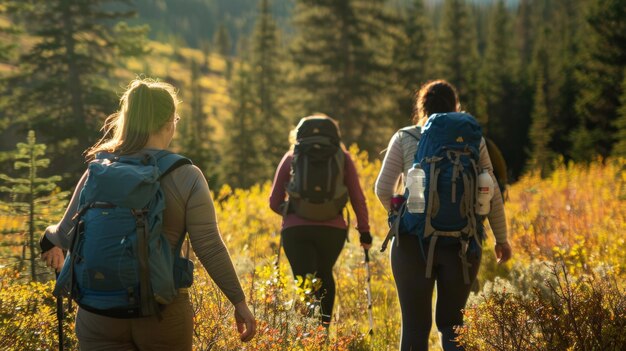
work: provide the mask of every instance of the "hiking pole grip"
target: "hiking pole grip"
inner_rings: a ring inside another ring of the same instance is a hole
[[[366,290],[368,302],[367,310],[368,309],[369,330],[368,334],[373,336],[373,326],[374,328],[373,319],[372,305],[371,284],[371,275],[369,261],[370,263],[369,254],[369,250],[364,248],[365,259],[366,277],[366,284],[367,282]]]
[[[63,351],[64,349],[63,321],[64,317],[63,312],[63,300],[61,296],[56,296],[56,312],[58,329],[57,331],[58,333],[59,351]],[[59,275],[55,268],[55,279],[59,280],[58,279]]]

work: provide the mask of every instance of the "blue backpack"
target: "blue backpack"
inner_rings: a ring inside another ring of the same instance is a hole
[[[479,246],[484,235],[483,221],[484,216],[475,215],[475,205],[477,190],[476,182],[479,172],[479,149],[482,137],[481,127],[472,115],[459,112],[432,114],[422,130],[421,138],[417,138],[418,147],[413,164],[419,164],[425,173],[425,193],[426,205],[424,213],[409,213],[406,208],[406,202],[394,213],[390,213],[390,231],[383,245],[383,251],[390,237],[395,236],[398,243],[400,234],[415,235],[422,239],[422,254],[426,260],[426,277],[431,278],[434,253],[437,242],[443,245],[461,242],[461,250],[460,257],[465,268],[463,272],[466,284],[469,284],[468,263],[466,257],[470,245]],[[423,252],[424,243],[429,243],[428,256]],[[404,199],[408,198],[408,190],[405,190]]]
[[[88,177],[80,193],[78,213],[73,218],[75,223],[70,250],[56,284],[54,292],[56,296],[70,296],[81,308],[94,313],[117,318],[133,318],[155,315],[159,316],[163,306],[173,301],[179,288],[191,286],[193,279],[193,262],[179,255],[186,233],[182,234],[173,250],[162,232],[163,212],[165,206],[164,195],[160,185],[161,178],[179,166],[192,163],[189,159],[163,150],[155,153],[151,152],[138,156],[118,156],[107,153],[100,153],[88,165]]]

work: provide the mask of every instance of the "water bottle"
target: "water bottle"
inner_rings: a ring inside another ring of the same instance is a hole
[[[494,194],[494,184],[493,180],[488,171],[484,170],[478,177],[477,182],[477,196],[475,210],[476,214],[481,215],[487,215],[490,211],[490,202]]]
[[[407,208],[408,212],[413,213],[424,213],[425,209],[425,201],[424,192],[425,188],[424,184],[425,180],[425,173],[423,169],[418,165],[414,165],[407,173],[407,184],[406,186],[409,191],[409,195],[407,201]]]

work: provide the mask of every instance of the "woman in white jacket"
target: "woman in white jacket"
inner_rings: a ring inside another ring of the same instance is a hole
[[[402,329],[400,350],[424,351],[428,349],[428,342],[432,321],[432,295],[435,284],[437,284],[436,323],[441,335],[442,345],[445,351],[463,349],[454,342],[456,335],[454,328],[463,324],[462,310],[465,306],[472,285],[464,283],[462,263],[459,257],[459,242],[448,244],[437,242],[431,278],[426,278],[426,262],[421,257],[421,245],[428,246],[428,242],[420,243],[417,235],[403,235],[398,245],[392,242],[390,255],[392,270],[395,280],[402,313]],[[425,83],[417,93],[414,119],[415,127],[403,129],[392,136],[375,187],[376,194],[384,207],[389,210],[394,192],[399,181],[406,178],[407,171],[412,167],[417,149],[417,135],[430,116],[435,113],[459,112],[460,106],[456,89],[448,82],[441,80]],[[487,217],[496,239],[495,251],[499,263],[507,261],[511,256],[511,248],[507,239],[506,221],[501,192],[496,184],[495,193],[491,201],[491,211]],[[479,167],[488,171],[494,180],[493,169],[485,144],[482,138],[480,145],[480,154]],[[480,263],[480,254],[468,258],[470,264],[469,275],[471,282],[475,280]]]

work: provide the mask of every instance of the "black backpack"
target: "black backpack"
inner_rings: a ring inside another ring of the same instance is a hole
[[[348,197],[348,192],[344,182],[344,169],[345,155],[341,146],[339,133],[336,125],[329,117],[310,117],[301,122],[298,128],[291,167],[290,180],[287,186],[287,192],[289,196],[289,211],[294,212],[299,216],[306,219],[317,221],[325,221],[337,217],[346,205]]]

